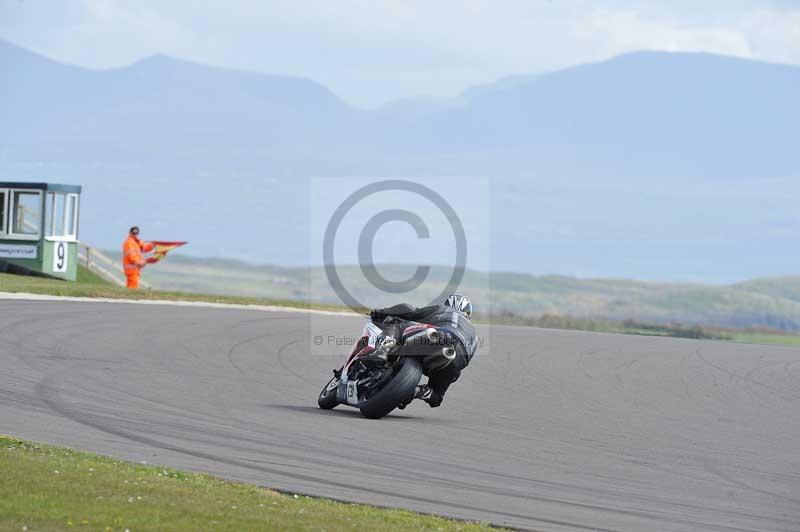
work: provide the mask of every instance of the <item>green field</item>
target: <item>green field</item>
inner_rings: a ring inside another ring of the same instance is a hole
[[[93,530],[97,531],[202,530],[232,531],[255,530],[409,530],[460,531],[487,530],[489,526],[417,514],[401,510],[392,510],[279,493],[253,485],[232,482],[202,474],[183,472],[158,466],[140,465],[68,449],[22,441],[11,437],[0,436],[0,530]]]
[[[173,300],[252,305],[271,305],[298,308],[311,308],[312,305],[296,300],[208,294],[163,290],[130,290],[109,283],[85,268],[79,266],[77,283],[47,278],[0,273],[0,292],[43,294],[63,296],[120,299]],[[345,310],[343,306],[320,303],[315,303],[312,308],[329,310]]]
[[[505,311],[490,315],[478,313],[476,317],[477,322],[572,330],[580,330],[629,334],[678,337],[700,339],[724,340],[747,343],[792,346],[800,345],[800,335],[763,327],[727,327],[713,324],[703,325],[628,319],[621,320],[546,313],[535,317]],[[67,296],[121,299],[173,300],[252,305],[265,305],[345,311],[343,306],[319,301],[307,302],[297,300],[236,295],[208,294],[175,290],[132,290],[112,285],[86,269],[79,267],[78,281],[74,283],[52,279],[5,274],[0,274],[0,292],[19,292]],[[218,277],[224,279],[237,278],[233,274]],[[550,285],[548,289],[558,292],[564,290]],[[691,305],[699,305],[698,301],[690,299]],[[598,281],[575,281],[581,283],[594,283]],[[183,275],[191,280],[191,274],[187,272]],[[490,297],[497,296],[494,291]]]
[[[642,281],[619,279],[584,279],[555,275],[538,276],[508,272],[484,272],[467,270],[459,289],[472,297],[478,314],[489,315],[509,314],[531,319],[547,315],[566,316],[577,319],[619,322],[630,320],[642,323],[695,325],[725,329],[755,328],[800,333],[800,276],[762,279],[728,285],[712,285]],[[168,260],[144,271],[144,279],[155,287],[164,290],[333,303],[338,301],[321,268],[292,268],[250,264],[233,260],[195,258],[172,254]],[[444,288],[450,277],[451,269],[433,266],[418,299],[429,301]],[[343,283],[357,298],[366,292],[365,280],[358,266],[337,266]],[[390,279],[407,279],[414,270],[414,265],[380,265],[380,272]],[[388,298],[384,301],[374,301],[375,306],[399,302]]]
[[[732,341],[742,343],[772,345],[795,346],[800,346],[800,335],[781,334],[773,333],[745,332],[732,332],[730,335]]]

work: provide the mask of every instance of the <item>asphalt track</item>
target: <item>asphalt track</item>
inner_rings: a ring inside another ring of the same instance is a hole
[[[490,340],[439,409],[419,403],[379,421],[362,419],[357,411],[341,407],[329,413],[316,409],[316,395],[340,359],[309,354],[309,337],[321,323],[303,313],[83,302],[0,301],[0,432],[136,460],[201,471],[296,492],[416,510],[537,530],[663,531],[800,531],[800,349],[509,327],[480,328]],[[325,315],[325,327],[348,336],[359,331],[360,319]]]

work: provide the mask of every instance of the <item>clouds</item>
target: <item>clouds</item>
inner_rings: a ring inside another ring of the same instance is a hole
[[[641,49],[711,52],[771,61],[800,63],[800,9],[785,1],[711,0],[702,4],[681,0],[655,2],[566,0],[561,1],[531,0],[415,0],[376,2],[367,0],[239,1],[203,5],[185,0],[124,2],[117,0],[86,0],[80,2],[0,0],[0,36],[58,59],[93,67],[119,66],[155,52],[237,68],[298,75],[317,79],[352,103],[370,106],[398,97],[418,94],[453,95],[467,86],[514,74],[545,71]]]
[[[753,58],[796,64],[800,64],[800,7],[792,10],[772,10],[762,9],[754,12],[740,21],[740,31],[749,38],[751,53]]]
[[[759,9],[737,13],[722,13],[717,17],[688,21],[678,14],[668,13],[653,14],[639,9],[627,8],[623,9],[595,9],[584,18],[576,19],[574,41],[582,41],[588,46],[594,43],[593,52],[598,55],[607,55],[637,49],[647,49],[671,51],[702,51],[777,62],[800,63],[800,9]]]

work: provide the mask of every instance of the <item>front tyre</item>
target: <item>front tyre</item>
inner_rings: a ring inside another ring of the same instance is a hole
[[[322,390],[319,395],[318,400],[318,406],[323,409],[332,409],[338,405],[339,403],[336,397],[338,385],[340,380],[339,377],[334,376]]]
[[[423,374],[422,367],[419,361],[410,357],[403,357],[398,363],[393,376],[382,388],[369,398],[359,404],[359,408],[363,416],[373,419],[378,419],[384,417],[402,403],[410,402],[413,398],[418,384]]]

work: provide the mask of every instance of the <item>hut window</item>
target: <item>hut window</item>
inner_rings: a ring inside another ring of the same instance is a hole
[[[41,234],[41,210],[42,204],[40,191],[18,190],[11,190],[10,195],[10,236],[25,239],[37,240]]]
[[[0,189],[0,234],[5,234],[7,231],[7,213],[8,189]]]

